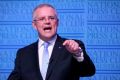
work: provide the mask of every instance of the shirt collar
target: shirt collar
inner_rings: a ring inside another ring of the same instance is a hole
[[[51,44],[50,45],[55,43],[56,39],[57,39],[57,35],[56,35],[49,41],[47,41]],[[38,43],[40,48],[44,43],[46,41],[43,41],[43,40],[39,38],[39,42]]]

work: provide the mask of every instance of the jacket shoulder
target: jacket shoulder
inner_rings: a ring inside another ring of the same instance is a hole
[[[26,46],[19,49],[20,50],[33,49],[31,48],[37,47],[38,43],[39,42],[36,42],[32,43]]]
[[[38,48],[37,44],[38,46],[38,42],[35,42],[31,44],[17,50],[17,56],[23,55],[21,56],[25,55],[36,52]]]

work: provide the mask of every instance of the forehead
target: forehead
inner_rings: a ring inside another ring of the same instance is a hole
[[[38,16],[41,15],[39,16],[46,15],[56,15],[56,12],[53,8],[46,6],[38,8],[37,8],[34,13],[34,15]]]

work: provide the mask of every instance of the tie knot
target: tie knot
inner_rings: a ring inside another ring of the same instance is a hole
[[[44,48],[48,48],[49,42],[44,42]]]

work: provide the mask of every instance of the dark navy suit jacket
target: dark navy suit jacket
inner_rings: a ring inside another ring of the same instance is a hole
[[[48,69],[47,73],[46,80],[79,80],[79,77],[89,76],[93,76],[91,75],[95,74],[95,67],[93,63],[89,57],[86,53],[84,45],[81,41],[77,41],[82,49],[83,49],[84,56],[84,60],[83,62],[79,62],[73,57],[72,53],[68,52],[64,46],[62,45],[63,43],[66,39],[62,38],[58,36],[54,46],[52,54],[49,62]],[[39,69],[38,54],[38,41],[30,45],[25,47],[18,50],[15,62],[15,66],[14,69],[8,78],[8,80],[43,80]]]

